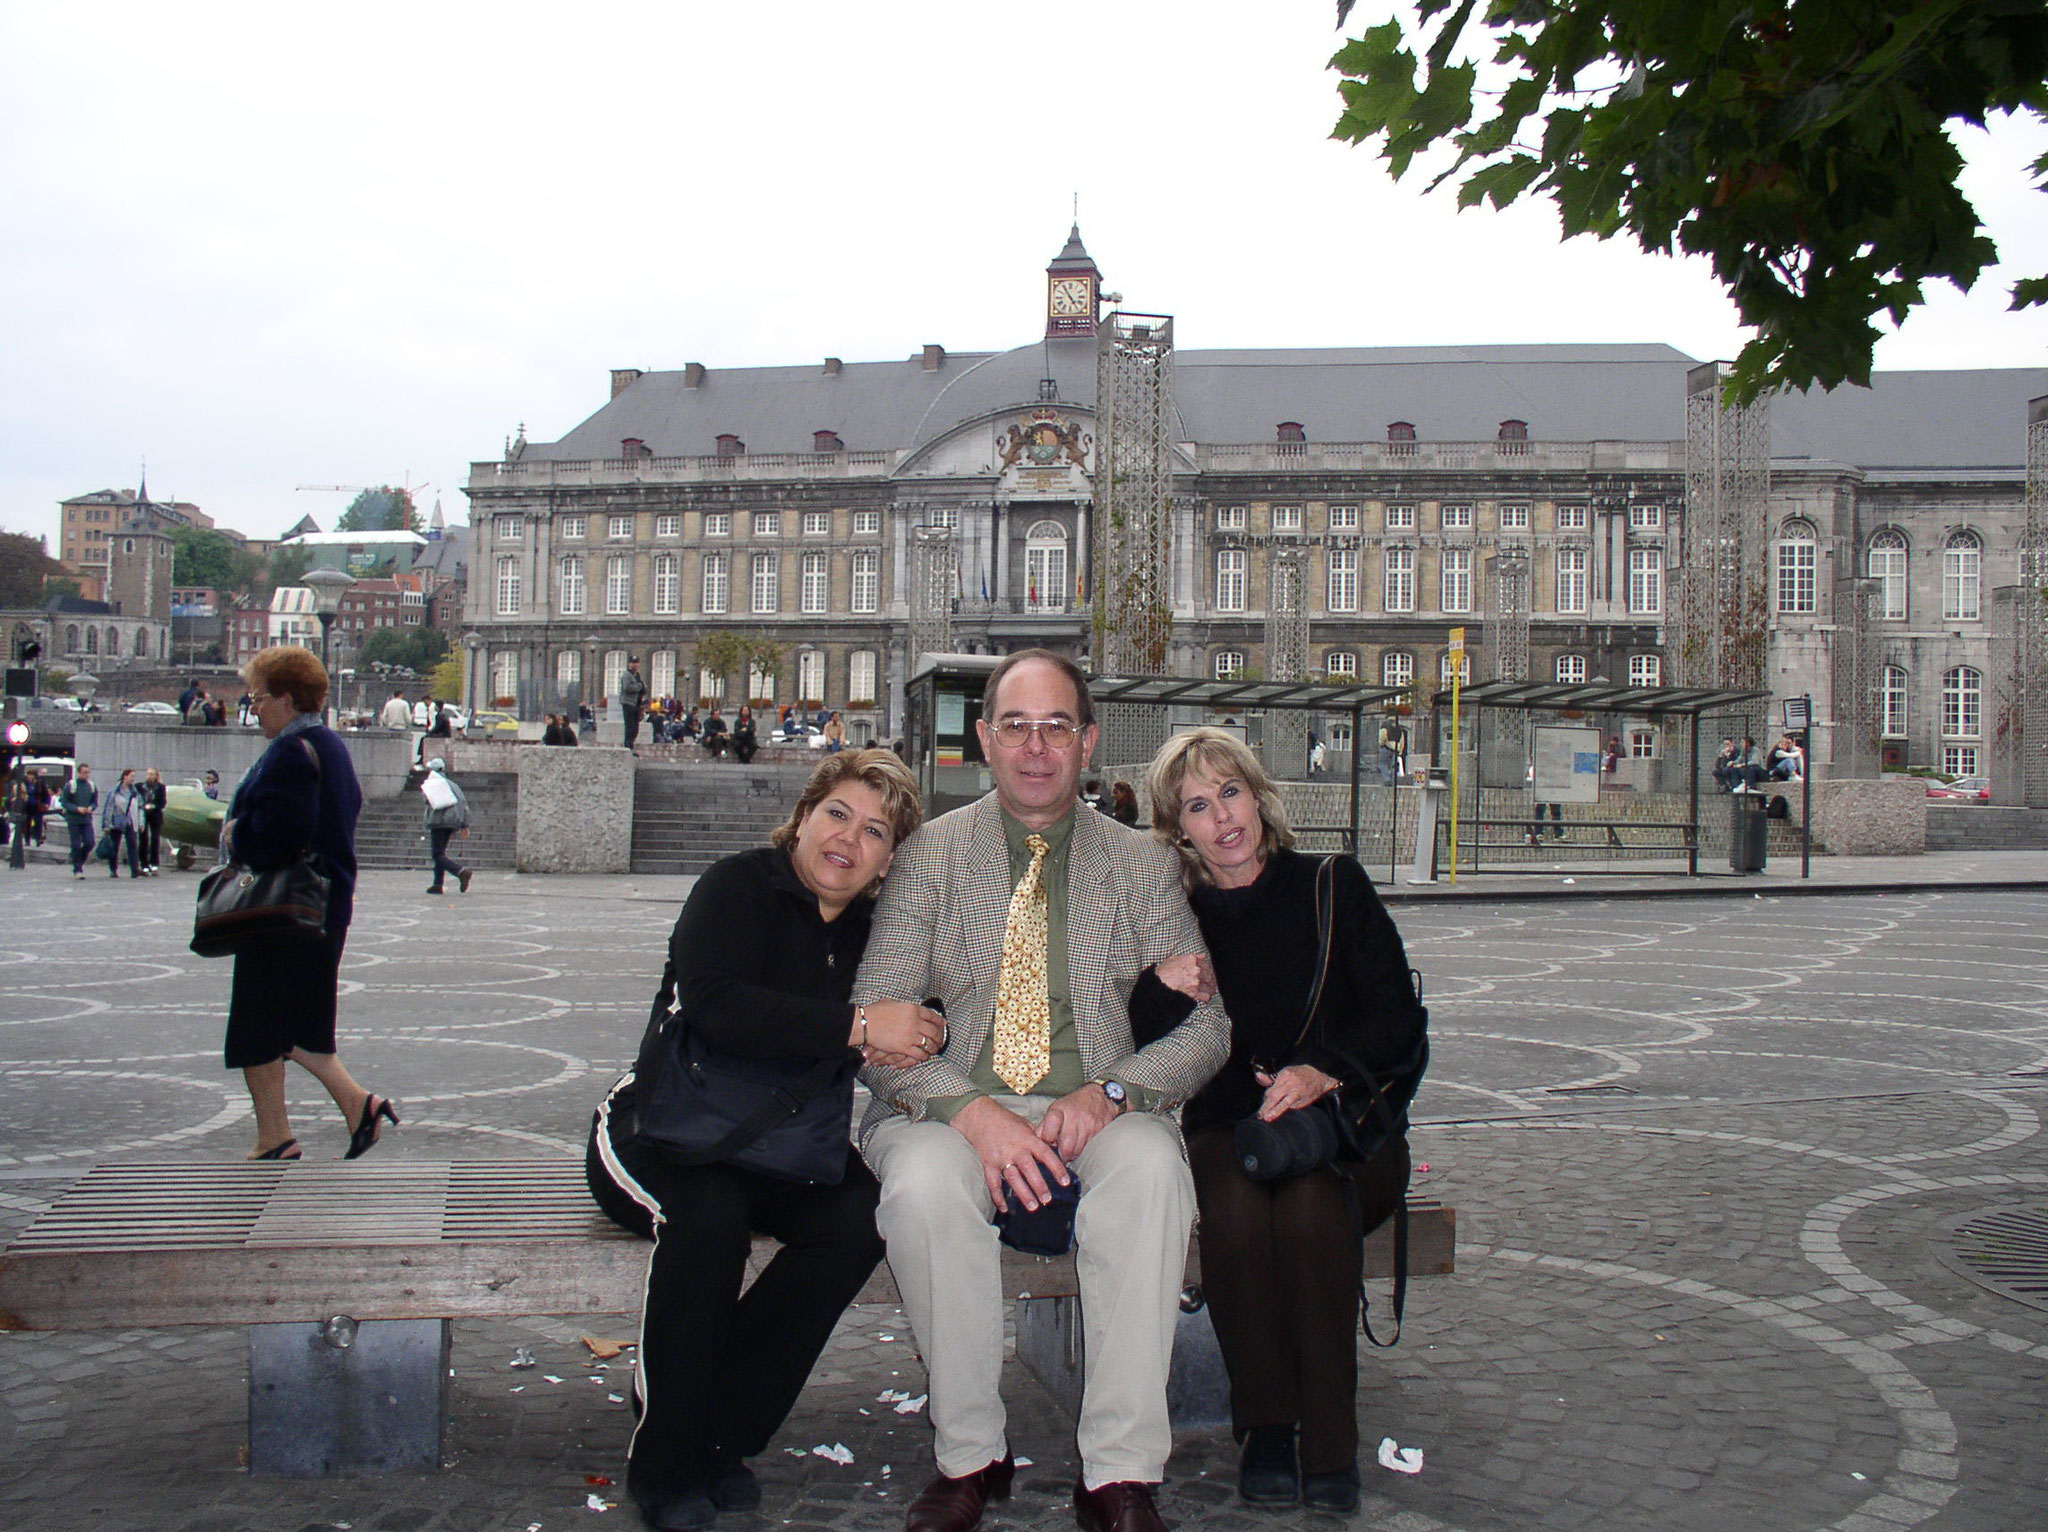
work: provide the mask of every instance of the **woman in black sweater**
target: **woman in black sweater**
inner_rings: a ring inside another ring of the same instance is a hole
[[[641,1416],[628,1453],[627,1487],[650,1528],[707,1527],[717,1513],[757,1506],[760,1489],[745,1459],[762,1451],[786,1417],[837,1321],[884,1253],[874,1221],[878,1184],[849,1141],[853,1075],[865,1056],[903,1068],[926,1062],[942,1042],[943,1017],[901,1001],[855,1007],[848,998],[868,937],[872,900],[900,842],[922,817],[914,780],[892,752],[869,750],[830,758],[815,771],[791,816],[766,847],[725,858],[701,875],[673,928],[663,986],[636,1065],[615,1084],[597,1114],[588,1158],[592,1191],[615,1220],[653,1238],[635,1393]],[[782,1180],[735,1164],[681,1165],[633,1136],[634,1112],[668,1055],[663,1032],[673,1013],[711,1053],[787,1067],[796,1078],[820,1060],[840,1058],[845,1066],[829,1089],[843,1098],[849,1136],[843,1175],[835,1184]],[[773,1234],[782,1248],[743,1297],[741,1287],[754,1231]]]
[[[1395,1137],[1367,1162],[1257,1182],[1245,1174],[1235,1147],[1235,1125],[1253,1114],[1269,1122],[1357,1079],[1340,1053],[1353,1054],[1380,1077],[1412,1054],[1423,1020],[1400,937],[1359,864],[1349,857],[1333,858],[1335,905],[1327,977],[1313,1026],[1305,1014],[1317,966],[1316,859],[1300,855],[1278,793],[1252,753],[1231,733],[1203,727],[1175,737],[1154,759],[1148,775],[1154,831],[1182,853],[1190,894],[1232,1024],[1232,1052],[1223,1069],[1187,1103],[1182,1119],[1198,1196],[1204,1286],[1232,1386],[1233,1424],[1244,1445],[1239,1494],[1250,1503],[1351,1511],[1359,1495],[1356,1353],[1363,1236],[1395,1210],[1410,1178],[1406,1138]]]

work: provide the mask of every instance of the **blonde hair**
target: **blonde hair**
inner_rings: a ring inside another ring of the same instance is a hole
[[[771,844],[784,848],[795,841],[806,818],[833,790],[850,780],[858,781],[877,792],[896,845],[900,844],[920,827],[923,813],[919,789],[908,767],[890,750],[875,747],[829,754],[814,770],[788,819],[770,835]],[[879,878],[862,892],[870,897],[879,889]]]
[[[1184,882],[1191,888],[1211,881],[1206,868],[1180,827],[1181,786],[1189,773],[1196,770],[1218,781],[1239,777],[1253,793],[1263,827],[1259,855],[1262,862],[1273,847],[1292,848],[1296,838],[1277,788],[1254,754],[1236,734],[1204,725],[1174,736],[1157,752],[1146,773],[1154,836],[1176,849],[1182,861]]]

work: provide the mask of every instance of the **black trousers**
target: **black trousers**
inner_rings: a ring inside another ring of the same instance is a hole
[[[448,857],[447,849],[451,839],[457,832],[453,827],[431,827],[429,831],[433,873],[434,877],[433,886],[438,888],[443,886],[445,874],[453,874],[459,879],[465,868]]]
[[[679,1167],[654,1153],[629,1146],[615,1153],[627,1194],[660,1206],[647,1282],[637,1382],[642,1412],[628,1455],[628,1487],[642,1499],[705,1489],[717,1458],[750,1458],[764,1449],[786,1418],[841,1315],[885,1253],[874,1223],[879,1183],[849,1146],[846,1178],[836,1187],[784,1182],[731,1166]],[[741,1289],[754,1231],[774,1236],[783,1247],[743,1296]]]
[[[642,710],[635,706],[622,707],[623,741],[626,748],[631,749],[635,746],[641,725]]]
[[[1391,1142],[1359,1172],[1356,1184],[1363,1231],[1344,1178],[1327,1167],[1296,1177],[1260,1182],[1245,1176],[1236,1152],[1232,1126],[1201,1128],[1189,1138],[1189,1156],[1198,1199],[1203,1285],[1231,1384],[1233,1426],[1239,1436],[1257,1427],[1299,1425],[1300,1465],[1304,1473],[1335,1472],[1354,1463],[1358,1452],[1357,1353],[1364,1234],[1391,1215],[1409,1183],[1410,1158],[1404,1138]]]
[[[140,834],[139,854],[144,867],[156,867],[160,865],[161,844],[164,816],[161,810],[150,810],[145,812]]]

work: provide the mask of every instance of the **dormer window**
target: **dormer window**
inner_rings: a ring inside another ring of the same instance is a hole
[[[721,456],[733,456],[745,454],[745,443],[734,433],[720,433],[716,439],[716,455]]]
[[[654,454],[641,438],[626,438],[621,441],[621,457],[625,459],[652,458]]]
[[[1526,453],[1528,449],[1528,427],[1525,421],[1510,419],[1499,423],[1497,439],[1503,453],[1512,455]]]
[[[1387,440],[1391,456],[1411,456],[1415,454],[1416,430],[1412,422],[1396,421],[1387,425]]]
[[[818,453],[839,453],[845,450],[843,441],[836,432],[828,430],[815,430],[814,434],[814,451]]]

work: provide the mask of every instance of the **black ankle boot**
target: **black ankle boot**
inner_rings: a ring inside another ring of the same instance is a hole
[[[1359,1503],[1361,1482],[1359,1470],[1355,1463],[1341,1470],[1305,1475],[1301,1482],[1301,1499],[1304,1507],[1345,1514],[1355,1511]]]
[[[1297,1504],[1301,1497],[1302,1487],[1293,1426],[1252,1427],[1246,1434],[1241,1461],[1238,1489],[1241,1499],[1250,1504],[1281,1506]]]

